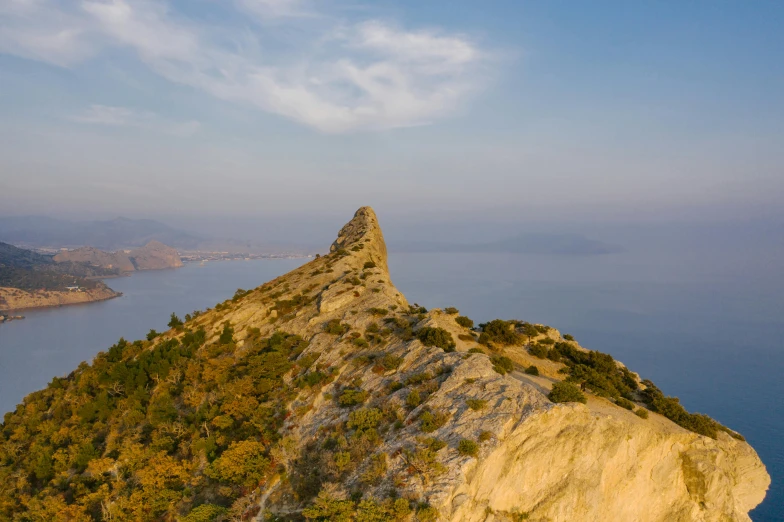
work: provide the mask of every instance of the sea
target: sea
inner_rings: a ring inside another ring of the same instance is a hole
[[[388,259],[392,280],[411,302],[430,308],[453,306],[478,323],[496,318],[517,319],[546,324],[573,335],[583,346],[612,354],[643,377],[653,380],[665,393],[678,397],[687,409],[709,415],[743,434],[765,462],[773,482],[764,502],[750,514],[755,522],[784,521],[784,271],[764,257],[706,256],[634,251],[596,256],[567,256],[488,253],[405,253],[392,251]],[[121,338],[142,339],[151,328],[164,331],[172,311],[179,315],[216,305],[240,289],[253,288],[304,263],[308,259],[265,259],[189,264],[179,269],[135,273],[131,276],[107,280],[107,284],[124,295],[108,301],[25,312],[26,319],[0,325],[0,413],[13,410],[26,394],[44,386],[55,376],[63,376]]]

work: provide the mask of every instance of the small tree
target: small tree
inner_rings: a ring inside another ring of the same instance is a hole
[[[455,318],[456,323],[461,326],[466,328],[471,329],[473,328],[474,324],[473,320],[472,320],[466,316],[459,316]]]
[[[460,455],[474,457],[478,456],[479,450],[479,445],[474,441],[467,439],[461,439],[458,445],[458,451]]]
[[[577,386],[570,382],[562,381],[554,384],[548,397],[552,402],[556,403],[575,402],[586,403],[587,401],[586,397]]]
[[[171,328],[178,328],[182,327],[184,323],[183,322],[174,312],[172,312],[168,326]]]

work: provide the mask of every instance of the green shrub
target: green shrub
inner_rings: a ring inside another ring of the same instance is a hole
[[[378,316],[384,316],[388,314],[388,310],[384,308],[380,308],[372,307],[367,310],[370,314]]]
[[[455,315],[459,313],[459,311],[457,308],[453,307],[448,307],[444,309],[444,311],[445,313],[451,315]]]
[[[586,403],[587,401],[586,397],[577,386],[569,382],[564,381],[554,383],[551,391],[548,396],[551,401],[555,403],[575,402]]]
[[[222,515],[228,513],[228,509],[224,507],[213,504],[202,504],[191,510],[186,516],[182,518],[182,522],[213,522]]]
[[[621,407],[630,411],[634,409],[634,404],[630,401],[628,399],[621,397],[619,397],[615,399],[616,404]]]
[[[647,419],[649,416],[649,414],[647,410],[643,408],[638,408],[638,409],[634,411],[635,415],[643,419]]]
[[[348,324],[343,324],[337,319],[333,319],[324,324],[324,331],[329,334],[336,335],[342,335],[346,333],[350,328]]]
[[[365,348],[369,346],[369,344],[367,340],[361,337],[357,337],[353,339],[352,343],[356,346],[361,348]]]
[[[363,408],[353,411],[349,415],[349,419],[347,423],[347,427],[362,432],[377,428],[383,419],[383,415],[380,409],[374,408]]]
[[[483,354],[486,353],[482,349],[477,347],[474,347],[468,350],[469,355],[470,354],[477,353]]]
[[[479,452],[479,446],[477,442],[467,439],[461,439],[458,445],[458,451],[460,455],[473,457],[477,457]]]
[[[535,376],[539,376],[540,374],[539,370],[536,366],[532,365],[533,366],[530,366],[525,369],[525,373],[531,375]]]
[[[441,348],[447,351],[453,351],[456,345],[450,333],[445,329],[438,327],[424,327],[419,330],[416,333],[417,338],[426,346],[433,346]]]
[[[148,341],[152,341],[153,340],[159,335],[157,331],[153,329],[152,329],[147,333],[146,338]]]
[[[338,404],[342,407],[349,407],[364,403],[367,399],[369,395],[367,391],[356,388],[347,388],[342,391],[338,399]]]
[[[184,323],[183,322],[175,313],[172,313],[168,325],[171,328],[178,328],[182,327]]]
[[[223,329],[219,337],[219,344],[224,345],[232,344],[235,342],[233,337],[234,331],[229,322],[228,321],[223,324]]]
[[[493,435],[490,431],[485,430],[481,432],[480,433],[478,438],[479,442],[485,442],[491,439]]]
[[[420,428],[423,433],[431,433],[445,425],[449,418],[447,414],[439,411],[435,412],[426,409],[420,416]]]
[[[254,487],[262,480],[270,463],[264,456],[264,446],[259,442],[252,440],[245,440],[232,443],[205,471],[207,475],[214,479],[247,487]]]
[[[363,268],[364,269],[369,269],[376,268],[376,263],[375,263],[372,261],[368,261],[364,263]]]
[[[472,320],[466,316],[459,316],[455,318],[456,323],[461,326],[466,328],[471,329],[473,328],[474,324],[473,320]]]
[[[416,518],[417,522],[436,522],[440,516],[438,511],[433,507],[425,504],[418,507],[416,513]]]
[[[471,410],[477,411],[481,410],[485,408],[487,404],[487,400],[475,399],[469,399],[465,402]]]
[[[564,336],[563,334],[563,338],[568,341],[573,341],[575,340],[573,336],[569,334],[565,334]]]
[[[516,323],[512,321],[506,321],[497,319],[480,326],[482,327],[482,334],[479,341],[482,344],[488,345],[492,343],[500,345],[512,345],[519,346],[523,344],[523,336],[516,332]]]
[[[405,402],[406,406],[413,409],[420,405],[422,401],[420,394],[417,390],[412,390],[408,395]]]
[[[495,371],[502,375],[512,372],[514,369],[514,364],[512,360],[508,357],[504,356],[491,356],[491,362]]]
[[[547,357],[548,350],[546,346],[538,343],[533,345],[529,346],[528,350],[530,354],[538,358],[543,359]]]

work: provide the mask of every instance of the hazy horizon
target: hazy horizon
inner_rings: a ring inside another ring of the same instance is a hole
[[[12,0],[0,8],[0,215],[42,214],[77,218],[150,217],[178,226],[226,228],[229,223],[295,221],[340,224],[360,205],[373,205],[389,227],[420,222],[540,223],[543,227],[574,224],[784,222],[781,197],[784,193],[784,61],[784,34],[779,30],[784,4],[722,2],[705,5],[548,2],[448,3],[382,2],[365,4],[295,0],[176,1]]]

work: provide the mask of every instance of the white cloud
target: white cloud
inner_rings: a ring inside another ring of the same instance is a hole
[[[99,105],[92,105],[83,112],[69,118],[78,123],[110,126],[117,127],[130,127],[150,129],[177,136],[185,137],[193,135],[200,130],[201,124],[197,121],[176,122],[161,117],[151,111],[140,111],[125,107]]]
[[[159,0],[82,0],[77,10],[66,8],[56,0],[11,0],[15,8],[0,11],[0,51],[67,66],[112,46],[132,50],[142,62],[170,81],[191,86],[221,99],[247,104],[329,133],[421,125],[454,112],[482,85],[483,70],[489,56],[467,37],[438,30],[407,30],[379,20],[340,23],[339,27],[326,27],[310,41],[281,51],[280,46],[261,45],[275,39],[277,30],[242,27],[209,27],[192,22]],[[286,29],[297,28],[301,16],[313,14],[312,5],[302,0],[237,0],[237,7],[264,17],[286,19]],[[110,111],[100,117],[122,117]],[[56,34],[66,43],[57,46]]]

